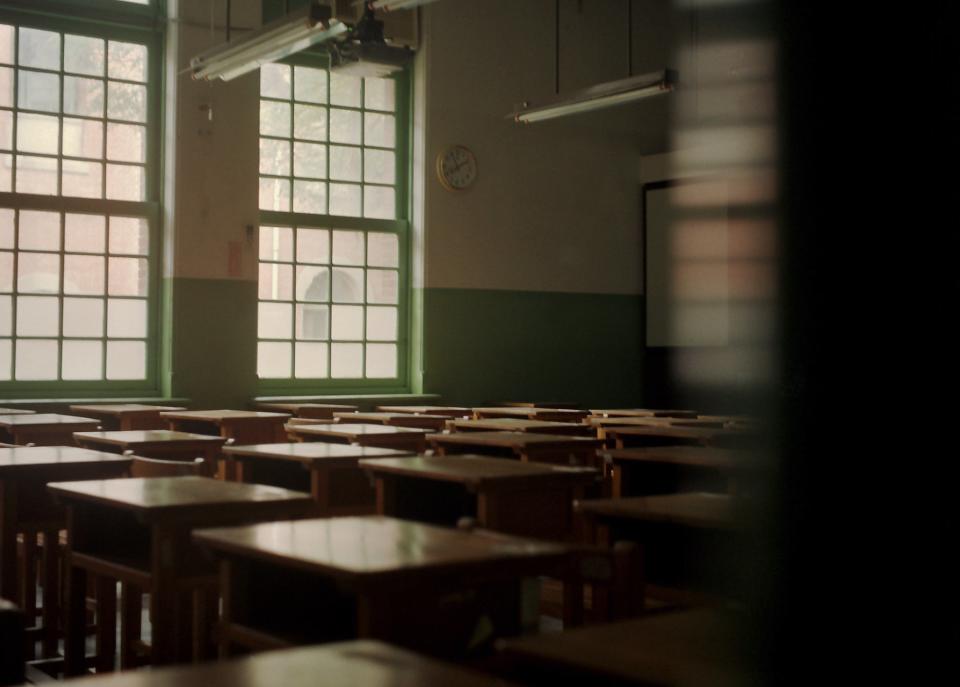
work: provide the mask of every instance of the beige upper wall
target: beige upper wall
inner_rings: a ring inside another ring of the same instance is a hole
[[[590,293],[632,294],[642,292],[642,264],[637,165],[640,154],[661,152],[667,149],[670,98],[657,98],[607,111],[521,127],[504,117],[524,98],[532,102],[555,93],[555,3],[549,0],[446,0],[423,8],[423,68],[419,78],[425,78],[424,151],[426,166],[424,222],[425,287],[439,288],[506,289]],[[626,3],[585,1],[563,0],[561,7],[561,91],[628,76]],[[668,0],[634,2],[634,49],[635,73],[667,66],[672,41]],[[439,152],[449,144],[467,145],[478,157],[479,177],[473,188],[457,195],[446,191],[438,184],[432,167]]]

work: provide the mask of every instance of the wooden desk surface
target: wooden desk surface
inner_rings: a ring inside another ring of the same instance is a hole
[[[548,434],[553,430],[559,433],[574,432],[589,432],[589,428],[581,424],[575,423],[522,419],[524,418],[488,418],[486,419],[458,419],[449,421],[449,426],[459,429],[470,430],[484,429],[494,431],[533,432]]]
[[[472,412],[470,408],[466,407],[448,406],[377,406],[378,411],[393,413],[401,413],[421,415],[442,415],[448,417],[462,417],[469,416]]]
[[[85,687],[211,687],[219,686],[272,687],[279,685],[285,687],[370,687],[507,687],[508,683],[490,676],[461,668],[453,664],[432,659],[376,641],[360,640],[256,653],[246,657],[197,665],[133,671],[86,677],[81,684]]]
[[[161,413],[161,417],[176,420],[190,420],[217,423],[232,420],[284,420],[290,417],[290,413],[283,413],[252,411],[222,410],[198,410],[194,411],[167,411]]]
[[[360,466],[374,475],[385,473],[443,481],[462,483],[476,490],[492,484],[520,486],[530,484],[577,483],[581,484],[593,482],[599,477],[598,472],[592,468],[557,466],[541,463],[529,463],[508,459],[469,455],[393,458],[360,461]]]
[[[567,419],[575,423],[588,415],[588,411],[562,408],[520,407],[496,406],[498,407],[476,407],[472,409],[474,416],[479,419],[483,418],[504,417],[523,418],[531,420],[544,419],[552,420]]]
[[[693,419],[698,417],[698,412],[692,410],[635,408],[637,409],[591,409],[590,413],[595,416],[606,417],[665,417]]]
[[[429,441],[446,444],[474,445],[521,449],[531,447],[545,448],[553,446],[579,448],[602,447],[603,441],[594,438],[560,435],[543,434],[531,432],[497,432],[466,432],[446,434],[431,434],[427,437]]]
[[[725,437],[736,437],[747,436],[747,433],[741,430],[726,428],[688,427],[673,425],[634,424],[636,425],[619,425],[606,427],[606,432],[609,437],[624,436],[646,436],[697,440],[706,442]]]
[[[195,531],[193,537],[197,543],[218,552],[273,562],[353,583],[381,584],[392,578],[409,581],[408,575],[414,573],[422,583],[429,573],[472,576],[484,574],[505,578],[523,576],[540,567],[565,563],[570,549],[558,544],[479,531],[467,532],[381,516],[365,516],[264,523],[243,527],[206,529]]]
[[[79,441],[106,444],[124,447],[137,447],[183,443],[195,443],[199,442],[222,445],[226,441],[223,437],[217,436],[165,430],[133,430],[129,431],[76,432],[74,436]]]
[[[6,408],[0,407],[0,415],[10,415],[31,414],[35,414],[35,411],[29,410]]]
[[[89,502],[131,511],[147,518],[171,510],[190,510],[214,508],[219,513],[229,508],[260,503],[297,502],[311,503],[310,495],[276,487],[230,482],[201,477],[188,476],[167,478],[136,478],[52,483],[47,487],[62,500]]]
[[[297,434],[342,437],[347,438],[378,434],[379,435],[394,435],[415,436],[428,434],[431,430],[376,424],[339,423],[317,423],[286,425],[287,430]]]
[[[92,423],[98,424],[99,420],[93,418],[56,414],[37,413],[33,414],[22,414],[0,415],[0,427],[20,427],[51,426],[62,427],[72,425],[88,425]]]
[[[677,422],[695,422],[698,420],[684,420],[673,418],[646,416],[613,416],[607,417],[591,416],[585,419],[589,425],[593,427],[632,426],[673,426]]]
[[[141,404],[95,404],[91,405],[73,405],[69,406],[70,410],[76,412],[93,414],[99,416],[121,417],[125,415],[138,414],[151,414],[166,411],[182,411],[187,409],[183,407],[167,406],[157,406]]]
[[[585,684],[604,679],[639,685],[678,686],[743,684],[733,653],[737,637],[737,622],[735,617],[718,610],[701,609],[689,611],[659,613],[642,618],[502,641],[499,646],[505,657],[517,667],[565,670],[570,680]]]
[[[503,407],[533,408],[554,409],[560,409],[579,410],[580,407],[578,403],[571,401],[501,401],[496,404]]]
[[[247,457],[297,462],[309,467],[316,464],[328,465],[341,464],[355,464],[360,459],[368,459],[395,458],[413,455],[411,451],[346,444],[337,444],[321,442],[308,442],[304,443],[279,443],[238,446],[228,446],[223,449],[224,454],[236,457]]]
[[[22,447],[0,449],[0,478],[8,477],[20,472],[38,468],[51,468],[62,465],[77,465],[96,464],[108,462],[118,464],[129,464],[132,459],[118,454],[102,452],[74,447],[46,446]]]
[[[592,499],[575,502],[575,511],[600,518],[650,522],[670,523],[700,528],[715,529],[730,529],[736,526],[734,503],[730,495],[699,492],[638,497],[633,497],[614,499]]]
[[[406,413],[382,412],[335,412],[334,417],[339,422],[350,422],[355,421],[363,423],[371,422],[374,423],[384,423],[392,421],[402,421],[433,420],[439,422],[445,422],[450,418],[446,415],[416,414]]]
[[[607,450],[600,454],[615,462],[629,462],[658,463],[713,468],[725,470],[734,468],[741,454],[735,450],[705,447],[689,446],[666,446],[662,447],[643,447]]]
[[[257,407],[269,411],[280,411],[294,414],[298,414],[303,409],[324,409],[333,412],[352,412],[358,410],[358,406],[347,404],[296,403],[295,402],[287,403],[281,402],[277,403],[271,402],[269,403],[257,403]]]

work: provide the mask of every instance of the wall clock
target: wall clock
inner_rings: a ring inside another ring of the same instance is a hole
[[[440,183],[449,191],[461,191],[470,187],[475,181],[477,177],[477,160],[472,151],[462,145],[452,145],[441,151],[437,158],[437,173]]]

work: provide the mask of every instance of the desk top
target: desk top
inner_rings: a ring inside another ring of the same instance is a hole
[[[91,418],[56,414],[36,413],[34,414],[22,414],[0,415],[0,427],[50,426],[56,426],[60,427],[72,425],[80,425],[99,424],[99,420]]]
[[[28,470],[34,468],[45,468],[60,465],[75,465],[109,463],[120,465],[127,465],[131,462],[130,458],[118,454],[102,452],[74,447],[50,446],[33,447],[0,448],[0,476],[9,475],[18,471]]]
[[[589,415],[588,411],[562,408],[520,407],[496,406],[498,407],[476,407],[472,409],[475,415],[482,417],[504,417],[525,418],[530,420],[543,419],[555,420],[561,418],[576,422]]]
[[[467,407],[447,406],[377,406],[378,411],[393,413],[401,413],[421,415],[441,415],[447,417],[463,417],[471,415],[471,409]]]
[[[303,443],[275,443],[225,447],[222,452],[229,456],[291,461],[301,463],[307,466],[340,464],[353,465],[360,459],[394,458],[413,455],[414,452],[394,449],[320,442],[307,442]]]
[[[634,408],[636,409],[591,409],[590,413],[596,416],[605,417],[651,417],[680,418],[693,419],[698,417],[698,412],[691,410]]]
[[[127,447],[184,443],[194,443],[198,442],[221,445],[226,441],[223,437],[165,430],[132,430],[128,431],[75,432],[75,438],[79,441],[83,441]]]
[[[465,687],[508,687],[504,681],[448,663],[429,658],[369,639],[256,653],[246,657],[197,665],[131,671],[86,677],[81,684],[85,687],[209,687],[217,685],[241,685],[245,687],[316,687],[322,680],[323,687],[449,687],[453,685]]]
[[[555,466],[543,463],[529,463],[508,459],[469,455],[449,456],[393,458],[360,461],[360,466],[375,475],[384,473],[459,483],[478,488],[491,484],[509,484],[513,486],[560,483],[575,484],[588,484],[600,477],[596,469],[590,468]]]
[[[552,430],[565,431],[579,431],[590,432],[589,428],[577,423],[522,419],[523,418],[488,418],[486,419],[458,419],[450,421],[453,427],[465,429],[485,429],[495,431],[533,432],[548,433]]]
[[[613,416],[607,417],[591,416],[585,419],[589,425],[593,427],[632,426],[673,426],[677,422],[696,422],[699,420],[683,420],[675,418],[671,418],[647,416]]]
[[[736,617],[710,608],[689,611],[666,612],[646,617],[547,634],[505,640],[500,643],[501,650],[511,661],[523,666],[536,666],[567,670],[572,680],[599,681],[604,678],[643,685],[710,685],[727,686],[742,683],[733,654],[738,635]]]
[[[606,428],[608,436],[624,435],[629,436],[647,436],[690,439],[708,441],[724,437],[736,437],[747,436],[748,433],[740,429],[708,427],[689,427],[673,425],[644,424],[610,426]]]
[[[366,516],[272,522],[243,527],[208,529],[193,532],[195,541],[218,552],[272,562],[347,581],[380,585],[392,578],[408,579],[408,574],[415,574],[422,583],[429,574],[470,576],[487,575],[501,580],[536,574],[566,561],[570,550],[563,545],[482,531],[467,532],[381,516]]]
[[[698,492],[640,497],[633,497],[614,499],[594,499],[582,500],[575,503],[575,511],[605,519],[667,523],[707,529],[733,529],[736,525],[733,499],[729,495]]]
[[[377,434],[386,435],[424,435],[431,431],[427,429],[402,427],[388,425],[343,423],[317,423],[286,425],[287,430],[296,434],[351,437]]]
[[[558,401],[501,401],[497,404],[503,407],[534,408],[579,410],[580,407],[578,403],[571,401]]]
[[[216,423],[233,420],[285,420],[290,417],[290,413],[282,413],[250,411],[224,410],[174,411],[166,411],[161,413],[161,417],[169,419],[202,421]]]
[[[552,446],[578,448],[602,447],[603,441],[595,438],[561,435],[542,434],[531,432],[462,432],[447,434],[430,434],[427,439],[438,443],[516,448],[537,447],[544,448]]]
[[[401,413],[387,412],[336,412],[332,415],[340,422],[348,422],[355,420],[362,423],[366,422],[381,423],[392,421],[405,421],[432,420],[444,422],[450,418],[445,415],[440,415]]]
[[[304,408],[318,408],[330,410],[331,412],[335,411],[350,412],[358,410],[358,406],[346,404],[297,403],[293,402],[288,403],[282,402],[272,402],[268,403],[257,403],[257,407],[267,410],[271,410],[282,411],[295,414]]]
[[[0,407],[0,415],[12,415],[31,414],[35,414],[35,411],[29,410],[6,408]]]
[[[609,457],[613,462],[630,462],[661,463],[724,469],[734,469],[740,454],[734,450],[726,449],[690,446],[664,446],[662,447],[644,447],[620,449],[614,449],[602,452],[602,455]]]
[[[107,404],[73,405],[69,406],[70,410],[77,412],[93,414],[103,416],[121,417],[127,415],[134,415],[158,413],[164,411],[181,411],[187,409],[183,407],[169,406],[159,406],[132,403],[128,404]]]
[[[181,509],[193,509],[199,507],[213,507],[218,511],[227,506],[239,506],[275,502],[310,502],[310,495],[277,487],[223,481],[203,477],[185,476],[166,478],[137,478],[51,483],[48,488],[58,496],[66,500],[90,502],[140,513],[153,513]]]

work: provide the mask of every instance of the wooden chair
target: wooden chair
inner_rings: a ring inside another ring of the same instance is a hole
[[[3,639],[0,643],[0,686],[19,685],[25,683],[25,620],[22,612],[14,604],[0,598],[0,635]]]

